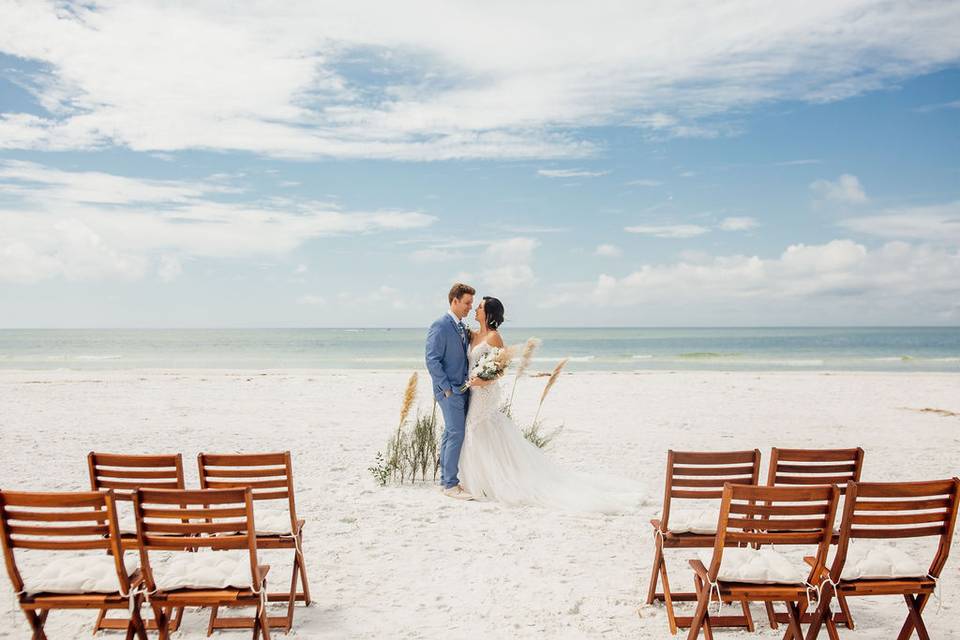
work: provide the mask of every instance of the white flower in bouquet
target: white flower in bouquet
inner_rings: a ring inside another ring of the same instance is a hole
[[[509,366],[512,356],[513,350],[510,348],[498,348],[494,347],[480,357],[470,372],[471,378],[478,378],[485,381],[494,380],[503,376]],[[466,383],[460,390],[464,391],[470,386]]]

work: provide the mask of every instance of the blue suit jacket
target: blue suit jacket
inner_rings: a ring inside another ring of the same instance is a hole
[[[451,390],[456,394],[460,394],[460,389],[467,380],[468,370],[467,346],[461,338],[455,322],[449,314],[445,314],[430,326],[426,342],[426,365],[432,379],[434,395],[438,400],[443,398],[445,390]]]

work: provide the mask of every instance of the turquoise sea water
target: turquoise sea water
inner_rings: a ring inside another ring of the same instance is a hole
[[[544,340],[535,362],[535,368],[548,369],[562,357],[570,357],[572,370],[835,370],[960,372],[960,328],[580,328],[570,329],[513,327],[504,332],[508,343],[520,343],[532,336]],[[139,368],[243,368],[264,369],[301,368],[412,369],[422,366],[425,329],[321,329],[179,330],[0,330],[0,369],[66,369],[99,370]]]

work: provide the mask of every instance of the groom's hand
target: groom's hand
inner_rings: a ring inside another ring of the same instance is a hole
[[[447,398],[451,397],[453,394],[452,388],[444,391],[444,397]]]

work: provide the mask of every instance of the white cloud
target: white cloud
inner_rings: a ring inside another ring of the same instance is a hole
[[[484,285],[496,295],[528,287],[536,283],[537,279],[532,266],[534,252],[540,244],[535,238],[518,237],[490,244],[479,261],[487,267],[481,273],[481,279]]]
[[[837,223],[841,227],[854,231],[879,237],[922,240],[960,244],[960,200],[950,203],[888,210],[881,214],[853,217],[842,220]]]
[[[818,159],[796,159],[798,160],[793,160],[777,162],[774,163],[774,166],[800,166],[807,165],[820,164],[822,161]]]
[[[304,305],[313,306],[325,304],[326,301],[324,297],[316,295],[310,294],[306,294],[297,298],[296,303],[299,305]]]
[[[956,109],[960,109],[960,100],[950,101],[950,102],[931,104],[915,108],[914,111],[920,113],[927,113],[944,110]]]
[[[648,179],[637,179],[625,183],[626,186],[656,187],[662,185],[662,182],[658,180]]]
[[[709,228],[703,226],[690,224],[680,224],[678,225],[638,225],[625,227],[625,230],[630,233],[645,235],[662,238],[689,238],[698,236],[708,232]]]
[[[867,202],[867,196],[857,176],[849,174],[843,174],[835,181],[820,179],[810,183],[810,188],[818,198],[825,200],[848,204],[862,204]]]
[[[171,282],[179,277],[183,273],[182,265],[179,259],[174,256],[164,255],[160,257],[157,271],[159,279],[163,282]]]
[[[596,177],[608,175],[611,171],[594,171],[575,169],[539,169],[537,172],[540,176],[552,178],[592,177]]]
[[[458,255],[447,249],[427,248],[414,251],[411,255],[411,258],[414,262],[423,263],[442,262],[456,259]]]
[[[500,11],[484,6],[426,0],[389,4],[375,1],[249,4],[226,11],[221,3],[173,4],[147,1],[92,4],[5,3],[2,52],[33,62],[23,82],[47,114],[0,113],[0,147],[24,149],[88,149],[113,145],[154,152],[194,149],[242,150],[287,157],[371,157],[420,160],[471,157],[576,158],[595,153],[596,145],[574,135],[582,127],[626,125],[681,136],[713,136],[731,128],[719,119],[759,104],[781,100],[822,101],[838,100],[954,64],[960,56],[960,6],[947,2],[886,3],[852,0],[787,5],[753,0],[719,4],[593,3],[587,12],[578,4],[531,2]]]
[[[573,299],[603,307],[619,307],[639,305],[646,309],[659,302],[675,305],[694,304],[701,310],[709,307],[757,310],[769,307],[770,301],[794,301],[812,315],[802,319],[810,322],[818,312],[828,316],[834,305],[861,304],[863,310],[885,305],[931,314],[943,310],[946,301],[954,302],[960,295],[960,251],[924,244],[918,246],[895,240],[872,250],[845,238],[820,245],[791,245],[777,258],[741,255],[716,256],[667,264],[649,264],[621,278],[601,273],[593,283],[570,283],[560,286],[554,295],[546,296],[545,306],[559,306]]]
[[[597,246],[594,252],[595,255],[605,257],[620,257],[622,254],[622,250],[617,246],[610,244],[602,244]]]
[[[365,293],[349,292],[342,292],[337,295],[338,300],[341,304],[364,308],[381,309],[386,305],[395,310],[402,310],[408,308],[407,300],[402,297],[400,291],[393,287],[386,285],[381,285],[370,291]]]
[[[309,270],[307,265],[305,264],[299,264],[294,271],[295,275],[300,275],[305,273]]]
[[[726,231],[743,231],[752,229],[758,227],[759,223],[755,218],[749,217],[727,217],[722,220],[719,226],[720,229]]]
[[[347,234],[417,229],[431,225],[436,218],[419,212],[394,211],[348,212],[337,210],[328,203],[305,200],[278,199],[248,202],[223,202],[206,197],[231,188],[203,183],[143,180],[90,172],[75,173],[58,171],[27,163],[0,164],[0,188],[13,197],[0,205],[0,281],[29,282],[56,277],[71,279],[142,278],[152,255],[165,256],[221,258],[283,255],[311,239]],[[179,275],[171,258],[161,259],[160,278]]]

